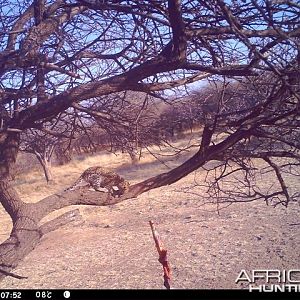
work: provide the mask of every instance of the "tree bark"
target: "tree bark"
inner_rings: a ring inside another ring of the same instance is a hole
[[[35,218],[34,210],[31,210],[30,206],[22,201],[13,187],[12,180],[12,170],[16,160],[20,139],[18,133],[2,133],[0,136],[0,201],[4,208],[11,217],[13,224],[13,228],[9,238],[0,245],[0,278],[3,278],[5,271],[9,271],[13,268],[30,252],[31,252],[39,240],[40,236]]]

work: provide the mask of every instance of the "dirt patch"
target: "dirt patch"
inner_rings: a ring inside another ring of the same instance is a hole
[[[185,186],[193,182],[193,174],[173,185],[154,190],[144,194],[137,199],[127,201],[111,207],[80,207],[85,221],[75,224],[66,226],[45,236],[35,250],[31,252],[14,272],[30,278],[22,280],[7,278],[0,283],[0,288],[92,288],[96,289],[107,288],[119,288],[126,289],[135,288],[152,289],[163,288],[162,269],[157,260],[157,255],[148,221],[153,220],[169,253],[169,258],[173,273],[172,286],[176,288],[193,289],[242,288],[234,282],[242,268],[248,270],[265,268],[274,269],[300,269],[300,263],[300,206],[296,203],[291,203],[288,208],[266,206],[265,202],[254,202],[243,204],[234,204],[216,214],[216,207],[211,205],[201,206],[201,198],[189,195],[179,191]]]

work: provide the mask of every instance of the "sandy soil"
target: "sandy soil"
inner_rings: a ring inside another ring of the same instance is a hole
[[[68,225],[43,237],[41,242],[13,272],[29,277],[22,280],[7,278],[0,283],[0,288],[91,288],[128,289],[132,288],[151,289],[163,288],[162,269],[157,256],[148,221],[153,220],[169,253],[169,259],[172,269],[172,287],[183,289],[192,289],[239,288],[244,287],[234,283],[241,269],[300,269],[300,207],[298,203],[291,203],[288,208],[267,206],[264,202],[256,202],[235,204],[221,210],[218,216],[215,205],[202,206],[201,197],[185,194],[182,189],[193,182],[193,174],[174,184],[148,192],[134,200],[129,200],[111,207],[79,207],[83,216],[83,221]],[[11,226],[2,211],[1,215],[2,233]],[[127,174],[133,178],[140,170],[137,170]],[[6,237],[2,235],[2,240]]]
[[[83,220],[63,227],[44,236],[39,244],[13,272],[29,278],[21,280],[7,277],[0,284],[0,288],[58,288],[129,289],[133,288],[150,289],[163,289],[162,267],[159,263],[148,220],[153,220],[164,244],[168,251],[170,264],[172,269],[172,287],[183,289],[247,288],[247,285],[236,284],[235,280],[242,269],[249,271],[256,269],[276,269],[281,270],[300,269],[300,205],[294,202],[289,204],[288,208],[267,206],[264,202],[237,203],[220,210],[218,215],[215,205],[209,204],[203,205],[203,191],[198,191],[198,195],[184,192],[186,187],[191,186],[195,183],[195,174],[191,174],[175,184],[150,191],[136,199],[128,200],[110,207],[97,207],[79,206]],[[56,183],[50,186],[46,184],[41,171],[22,174],[17,178],[16,187],[25,202],[34,202],[73,183],[82,171],[93,165],[109,166],[133,183],[168,170],[166,166],[149,156],[143,157],[142,163],[134,167],[128,165],[128,157],[121,154],[99,154],[80,158],[67,165],[53,168]],[[171,169],[192,155],[193,149],[181,157],[168,156],[174,149],[157,149]],[[11,221],[0,206],[0,242],[7,238],[11,229]],[[289,188],[299,192],[300,186],[299,178],[289,178]],[[274,180],[271,173],[267,173],[259,181],[266,186],[271,185]],[[176,146],[183,149],[195,141],[189,138],[177,142]],[[63,209],[46,218],[45,221],[78,206]],[[197,172],[197,180],[202,183],[206,174],[204,170]]]

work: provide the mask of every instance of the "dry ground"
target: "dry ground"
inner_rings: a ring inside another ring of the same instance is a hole
[[[83,221],[68,225],[45,236],[35,250],[28,255],[14,272],[29,277],[20,281],[9,277],[0,283],[0,288],[93,288],[97,289],[106,288],[140,288],[153,289],[162,288],[162,269],[157,260],[157,255],[148,222],[151,218],[155,223],[166,248],[169,252],[169,258],[173,273],[172,287],[187,289],[242,288],[234,283],[241,269],[300,269],[300,205],[292,202],[288,208],[280,207],[273,208],[261,202],[254,202],[243,204],[235,204],[221,210],[218,216],[214,205],[202,205],[201,197],[184,193],[183,188],[195,182],[193,173],[177,183],[145,193],[137,199],[129,200],[110,207],[96,207],[80,206]],[[35,171],[17,178],[17,187],[24,200],[33,202],[71,184],[85,168],[94,165],[109,166],[116,169],[127,179],[134,183],[168,169],[148,155],[139,166],[130,166],[125,155],[99,154],[81,160],[77,160],[66,166],[54,168],[56,183],[50,187],[45,184],[41,172]],[[6,240],[12,224],[2,208],[0,214],[0,241]],[[171,167],[179,163],[178,158],[168,162]],[[299,182],[293,181],[294,188],[299,189]],[[202,170],[197,175],[204,179],[205,174]],[[269,177],[264,179],[266,183],[273,178]],[[58,215],[62,210],[52,216]]]

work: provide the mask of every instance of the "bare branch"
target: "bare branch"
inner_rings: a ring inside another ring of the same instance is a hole
[[[277,178],[279,182],[283,192],[286,198],[286,202],[285,205],[287,206],[288,204],[291,200],[287,187],[283,178],[281,174],[280,168],[273,162],[269,158],[265,157],[264,159],[274,170]]]

